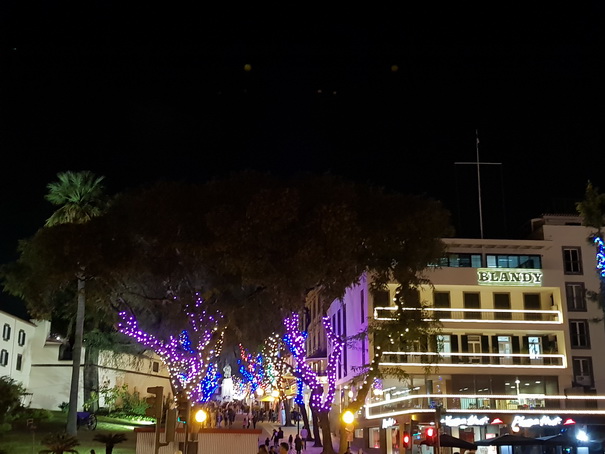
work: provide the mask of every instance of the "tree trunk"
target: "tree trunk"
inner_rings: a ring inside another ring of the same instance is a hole
[[[71,436],[77,436],[77,423],[78,397],[80,373],[81,361],[81,355],[83,340],[83,332],[85,309],[85,281],[83,276],[78,276],[77,308],[75,330],[74,337],[72,375],[71,379],[69,403],[66,428],[66,432]]]
[[[88,411],[97,412],[99,408],[98,391],[99,393],[99,376],[98,371],[99,349],[97,345],[87,344],[87,347],[85,351],[84,370],[84,380],[83,384],[84,388],[84,402],[89,402],[91,405]],[[96,393],[96,399],[93,399],[93,393]]]
[[[106,454],[112,454],[114,446],[113,444],[107,444],[106,447]]]
[[[292,427],[293,426],[292,422],[290,405],[288,399],[284,399],[283,402],[285,414],[285,422],[284,426],[288,427]]]
[[[330,431],[329,412],[327,411],[319,411],[318,414],[319,422],[320,420],[324,448],[321,454],[336,454],[333,447],[332,442],[331,429]]]
[[[314,446],[315,447],[323,447],[320,434],[320,424],[318,416],[316,411],[311,407],[312,416],[313,422],[313,436],[315,441]]]
[[[299,408],[302,415],[303,421],[303,428],[306,428],[308,432],[307,441],[314,441],[314,438],[310,430],[310,428],[308,416],[305,404],[304,403],[300,404],[299,403]]]

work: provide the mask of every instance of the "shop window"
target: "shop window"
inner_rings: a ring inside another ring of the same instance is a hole
[[[0,366],[1,366],[5,367],[8,363],[8,359],[9,355],[8,356],[8,351],[4,349],[3,348],[0,352]]]
[[[18,344],[19,346],[23,346],[25,345],[26,335],[25,331],[21,329],[18,334]]]
[[[11,330],[11,326],[8,324],[4,324],[3,329],[3,340],[7,341],[10,340]]]
[[[586,295],[584,283],[578,282],[567,282],[565,285],[566,290],[566,294],[567,304],[568,311],[572,311],[583,312],[587,311],[586,302]]]
[[[564,270],[565,274],[582,274],[581,249],[577,247],[563,247],[563,256]]]
[[[570,336],[571,344],[572,348],[590,348],[590,339],[588,321],[586,320],[569,320],[570,330]]]
[[[379,449],[380,447],[380,429],[378,428],[370,428],[369,431],[369,447]]]

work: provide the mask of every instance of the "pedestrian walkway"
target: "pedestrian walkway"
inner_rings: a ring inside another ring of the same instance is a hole
[[[263,431],[259,438],[259,445],[265,442],[266,437],[271,438],[274,429],[279,430],[280,426],[284,433],[284,439],[281,441],[287,442],[291,433],[294,439],[298,431],[296,426],[291,427],[281,426],[278,424],[265,421],[261,423],[257,423],[257,429],[261,429]],[[323,451],[323,447],[317,447],[313,446],[315,442],[313,441],[307,441],[307,448],[302,451],[303,454],[321,454]],[[332,443],[336,452],[338,452],[338,438],[332,437]],[[297,451],[293,450],[294,454]]]
[[[280,426],[284,433],[284,437],[283,442],[287,442],[291,433],[294,439],[299,429],[295,426],[288,427],[275,423],[265,421],[263,422],[257,422],[256,429],[260,429],[262,431],[258,439],[258,445],[264,444],[267,437],[271,440],[274,429],[278,431]],[[303,454],[321,454],[323,451],[323,447],[318,447],[312,446],[316,443],[313,441],[307,441],[307,448],[302,451]],[[238,428],[242,427],[244,418],[247,415],[239,413],[236,416],[233,427]],[[334,437],[332,439],[332,443],[336,452],[338,452],[338,438]],[[293,448],[292,453],[295,454],[296,452]],[[252,428],[252,424],[250,424],[250,428]]]

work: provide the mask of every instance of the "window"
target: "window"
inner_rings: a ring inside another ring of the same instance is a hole
[[[582,386],[593,386],[593,382],[592,359],[589,357],[572,357],[572,361],[574,384]]]
[[[482,353],[481,344],[481,335],[468,335],[468,353]],[[479,363],[481,359],[479,356],[470,356],[470,362],[475,363]]]
[[[516,268],[539,269],[541,268],[541,255],[514,255],[492,254],[486,254],[486,263],[488,268]]]
[[[587,320],[570,320],[570,332],[571,344],[572,348],[590,348],[590,343],[589,328]]]
[[[530,359],[539,359],[539,358],[542,353],[541,337],[532,336],[529,336],[528,339],[528,350],[530,357]]]
[[[482,258],[481,254],[457,253],[449,253],[444,257],[440,259],[438,265],[444,267],[467,267],[478,268],[482,267]]]
[[[22,369],[22,358],[23,360],[22,354],[17,354],[16,363],[16,369],[17,371],[21,371]]]
[[[451,340],[451,335],[437,335],[437,348],[439,353],[444,357],[449,358],[452,351]]]
[[[478,309],[481,307],[480,302],[480,297],[479,293],[467,293],[463,293],[464,304],[464,308],[467,309],[471,308],[474,309]],[[465,311],[464,316],[465,319],[472,319],[474,320],[481,319],[481,312]]]
[[[382,306],[380,307],[390,306],[390,295],[388,290],[378,290],[373,293],[373,296],[374,306]]]
[[[441,292],[435,291],[433,295],[434,301],[434,308],[450,308],[451,306],[450,296],[450,292]],[[452,319],[451,311],[436,311],[436,317],[439,319]]]
[[[3,340],[7,341],[10,340],[11,330],[11,326],[8,324],[4,324],[3,329]]]
[[[511,364],[513,363],[511,355],[512,353],[512,340],[511,336],[497,336],[498,348],[498,353],[506,356],[500,357],[500,364]]]
[[[8,363],[8,351],[4,349],[3,348],[0,352],[0,366],[1,366],[5,367]]]
[[[71,345],[67,342],[62,344],[59,348],[58,356],[58,360],[63,360],[67,361],[68,360],[72,360],[73,356],[73,351]]]
[[[18,334],[18,344],[19,346],[23,346],[25,343],[26,335],[25,331],[21,329]]]
[[[567,305],[568,311],[576,311],[583,312],[587,311],[585,294],[586,295],[584,283],[576,282],[569,282],[565,284],[566,291]]]
[[[348,367],[347,348],[346,342],[342,347],[343,365],[343,376],[346,377],[348,372],[347,371]],[[347,319],[346,315],[347,313],[346,309],[347,305],[343,305],[342,311],[343,325],[342,337],[346,339],[347,333]]]
[[[563,256],[564,270],[565,274],[582,274],[581,252],[580,248],[576,247],[563,247]]]
[[[540,294],[531,294],[523,294],[524,310],[529,312],[525,312],[524,317],[525,320],[541,320],[542,313],[533,312],[541,309],[540,298]]]
[[[360,306],[361,322],[362,324],[366,322],[365,317],[365,303],[364,290],[361,290],[360,293]]]
[[[494,293],[494,309],[500,309],[509,310],[511,309],[510,294],[508,293]],[[512,312],[495,312],[494,316],[496,320],[512,320]]]
[[[156,373],[160,372],[159,371],[159,362],[155,361],[153,361],[152,366],[152,371]]]

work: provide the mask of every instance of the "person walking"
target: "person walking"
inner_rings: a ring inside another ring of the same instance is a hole
[[[276,429],[273,429],[272,439],[273,441],[273,445],[277,450],[279,443],[278,433]]]
[[[301,438],[299,434],[297,434],[294,441],[294,445],[296,453],[297,454],[301,454],[303,443]]]
[[[291,433],[288,438],[288,443],[290,447],[290,450],[294,449],[293,448],[293,436]]]
[[[300,435],[302,442],[303,449],[307,450],[307,441],[308,435],[309,433],[307,428],[305,427],[303,427],[300,432]]]

